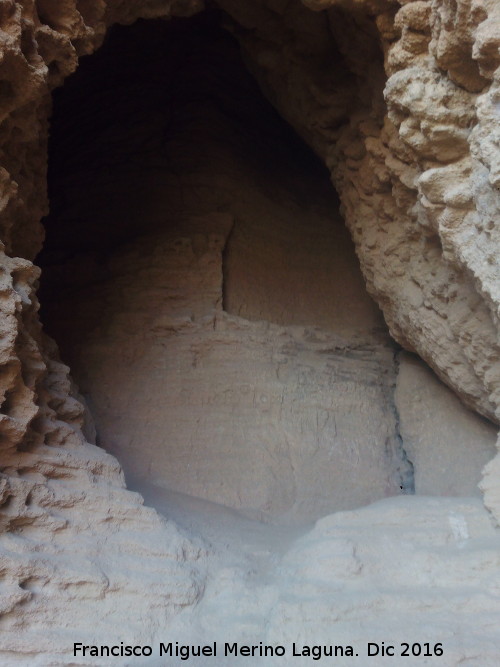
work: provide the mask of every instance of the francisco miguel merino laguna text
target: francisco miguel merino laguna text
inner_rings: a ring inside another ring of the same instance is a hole
[[[266,645],[261,642],[254,645],[246,645],[235,643],[225,642],[223,646],[218,646],[216,642],[205,645],[182,645],[177,642],[160,643],[158,649],[159,656],[179,657],[182,661],[204,656],[208,657],[226,656],[241,657],[282,657],[287,655],[287,649],[281,645]],[[113,646],[99,645],[86,645],[79,643],[73,643],[73,656],[114,657],[134,656],[139,657],[153,655],[153,647],[146,645],[131,646],[121,643]],[[356,656],[353,647],[348,645],[300,645],[293,643],[289,656],[294,657],[309,657],[314,660],[319,660],[324,657],[342,657]]]

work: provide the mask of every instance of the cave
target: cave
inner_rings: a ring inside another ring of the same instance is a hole
[[[414,642],[445,664],[499,664],[493,629],[500,605],[498,576],[499,514],[497,435],[500,401],[495,213],[499,210],[494,141],[496,45],[490,8],[463,14],[450,4],[389,0],[223,0],[203,6],[196,0],[12,2],[1,9],[0,211],[3,336],[0,347],[1,542],[0,657],[7,664],[112,664],[109,645],[132,664],[163,664],[159,640],[192,647],[240,645],[214,661],[208,647],[198,665],[234,665],[254,651],[252,665],[289,664],[310,665],[312,644],[341,643],[354,664],[365,665],[365,642]],[[169,664],[185,664],[185,656],[171,648]],[[286,659],[267,658],[278,645]],[[95,646],[89,656],[74,642]]]
[[[335,511],[363,506],[380,498],[415,492],[415,465],[406,451],[400,423],[419,419],[418,408],[411,417],[404,386],[399,402],[396,384],[417,361],[406,359],[400,372],[401,348],[391,338],[381,312],[369,295],[326,168],[269,103],[246,68],[228,16],[214,9],[189,19],[143,21],[110,29],[105,42],[55,93],[49,148],[50,215],[45,219],[46,239],[37,261],[42,268],[40,295],[44,328],[56,340],[86,408],[85,436],[119,458],[129,485],[149,498],[185,495],[229,507],[257,520],[302,524]],[[493,455],[494,438],[479,420],[475,427],[475,450],[462,452],[455,442],[455,475],[441,462],[443,442],[430,457],[417,452],[417,492],[439,495],[474,495],[481,469]],[[339,52],[331,53],[337,70],[348,70]],[[453,437],[441,427],[432,436]]]
[[[191,19],[140,21],[130,27],[113,27],[100,51],[86,59],[60,90],[56,90],[49,155],[49,194],[52,212],[45,221],[46,240],[37,261],[43,270],[40,293],[43,325],[56,342],[88,407],[86,437],[119,458],[130,486],[146,493],[149,484],[231,507],[257,518],[304,522],[334,511],[363,505],[382,497],[412,491],[412,470],[401,444],[394,401],[397,347],[391,340],[379,309],[367,294],[352,243],[339,212],[339,205],[325,167],[276,113],[244,66],[237,41],[220,25],[225,18],[213,10]]]

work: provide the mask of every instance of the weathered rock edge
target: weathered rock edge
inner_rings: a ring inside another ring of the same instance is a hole
[[[87,643],[117,634],[117,628],[138,642],[152,637],[173,614],[197,601],[203,590],[205,549],[145,505],[141,496],[126,489],[122,469],[115,458],[85,441],[82,432],[84,406],[74,398],[68,368],[59,362],[56,345],[44,335],[39,321],[36,291],[39,270],[31,261],[41,245],[42,235],[39,218],[47,209],[46,182],[47,132],[51,89],[76,67],[78,56],[95,49],[102,39],[107,25],[118,20],[131,21],[138,16],[168,15],[170,3],[117,3],[81,2],[62,5],[58,2],[4,2],[0,3],[1,181],[2,243],[0,247],[0,393],[2,404],[0,420],[1,471],[0,476],[0,607],[3,664],[24,664],[36,654],[42,656],[43,664],[65,664],[68,647],[73,640]]]

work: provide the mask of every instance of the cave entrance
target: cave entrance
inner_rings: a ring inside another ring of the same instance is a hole
[[[132,489],[154,485],[226,505],[261,519],[298,522],[412,490],[411,468],[402,446],[394,400],[396,346],[390,338],[379,311],[366,292],[353,247],[338,210],[338,202],[326,170],[271,107],[244,66],[236,40],[221,26],[222,14],[207,11],[195,18],[136,22],[133,26],[113,28],[98,53],[82,59],[79,69],[54,96],[49,165],[50,216],[45,220],[46,244],[37,261],[43,268],[41,287],[42,318],[47,332],[55,338],[88,407],[85,435],[119,458]]]

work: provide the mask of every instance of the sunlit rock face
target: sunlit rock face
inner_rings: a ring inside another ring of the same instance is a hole
[[[364,289],[323,172],[285,130],[263,131],[261,108],[251,105],[251,131],[241,131],[241,103],[214,96],[208,117],[221,132],[196,113],[181,114],[169,96],[159,102],[180,134],[164,133],[161,157],[157,155],[158,131],[166,119],[133,111],[135,146],[122,139],[124,116],[100,129],[101,152],[112,160],[100,163],[72,129],[76,157],[87,153],[99,179],[87,172],[86,192],[101,199],[68,200],[53,193],[52,219],[65,225],[47,226],[45,299],[60,278],[68,287],[47,300],[44,313],[81,386],[76,389],[54,343],[41,332],[36,294],[39,272],[32,262],[43,246],[42,216],[47,215],[47,141],[52,92],[76,68],[80,57],[100,47],[109,25],[145,18],[191,16],[203,6],[189,0],[30,2],[9,0],[0,7],[0,236],[2,241],[1,468],[2,661],[21,665],[37,651],[43,664],[68,664],[67,644],[60,627],[80,627],[83,642],[103,641],[118,628],[131,640],[158,637],[158,630],[176,622],[188,638],[214,613],[225,580],[248,601],[255,595],[247,575],[258,561],[266,578],[283,555],[283,549],[263,558],[259,544],[237,572],[222,568],[206,589],[206,568],[217,561],[210,548],[142,504],[142,498],[126,489],[120,464],[146,487],[159,484],[247,511],[252,516],[289,523],[413,489],[434,495],[474,493],[482,465],[492,456],[493,426],[458,405],[423,365],[397,352]],[[359,0],[300,2],[220,0],[225,26],[240,44],[247,69],[279,113],[326,164],[335,185],[369,293],[379,305],[393,338],[410,353],[417,353],[468,406],[493,422],[499,421],[498,281],[499,139],[498,121],[499,7],[496,0],[477,2]],[[424,548],[413,571],[422,590],[440,579],[467,599],[481,600],[480,629],[447,656],[449,666],[473,659],[483,666],[499,664],[491,631],[498,595],[495,533],[477,502],[445,500],[443,504],[396,497],[354,516],[353,534],[335,545],[342,515],[319,526],[319,551],[297,543],[283,561],[297,584],[296,600],[269,587],[260,590],[257,618],[274,620],[253,629],[256,641],[268,627],[281,640],[309,619],[299,597],[313,599],[341,586],[348,598],[359,571],[376,573],[388,544],[355,558],[359,527],[379,516],[390,545],[392,524],[407,528],[411,512],[419,512]],[[500,516],[500,458],[487,464],[481,484],[486,506],[497,520]],[[328,584],[310,582],[306,564],[339,552],[345,565]],[[396,581],[405,576],[413,538],[409,534],[391,551]],[[465,636],[451,607],[443,622],[448,637]],[[70,180],[85,173],[66,156],[68,195],[77,190]],[[173,77],[180,98],[194,88],[181,82],[182,60]],[[128,195],[108,196],[118,176]],[[433,549],[448,554],[445,574]],[[246,632],[228,605],[236,634]],[[320,642],[328,628],[314,618]],[[92,444],[96,428],[105,451]],[[415,620],[412,591],[406,611]],[[103,150],[114,136],[116,154]],[[193,434],[196,411],[203,429]],[[75,128],[76,110],[64,121]],[[422,625],[431,618],[419,609]],[[150,88],[165,74],[157,71]],[[442,597],[431,604],[442,610]]]

